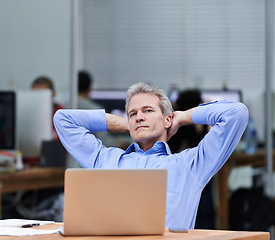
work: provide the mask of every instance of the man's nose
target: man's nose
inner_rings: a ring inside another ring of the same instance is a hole
[[[136,120],[137,122],[145,120],[144,119],[144,115],[142,111],[138,111],[136,116]]]

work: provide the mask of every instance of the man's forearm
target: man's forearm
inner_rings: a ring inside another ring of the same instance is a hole
[[[107,130],[111,132],[128,132],[129,130],[128,126],[128,122],[127,118],[122,117],[115,115],[106,113]]]
[[[178,125],[181,126],[193,124],[192,117],[193,113],[196,108],[194,108],[184,111],[176,111],[175,110],[173,119],[176,121],[178,121]]]

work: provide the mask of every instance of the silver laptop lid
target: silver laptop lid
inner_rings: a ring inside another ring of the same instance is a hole
[[[137,235],[162,234],[165,229],[166,186],[167,182],[167,170],[162,169],[144,170],[114,170],[82,169],[67,169],[65,173],[65,189],[64,212],[64,235]]]

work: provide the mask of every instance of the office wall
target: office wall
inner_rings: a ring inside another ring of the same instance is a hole
[[[234,0],[230,1],[224,0],[153,0],[149,1],[145,0],[134,1],[122,0],[111,1],[107,0],[82,0],[83,48],[82,53],[84,67],[94,73],[96,88],[114,88],[119,89],[124,88],[137,81],[149,82],[158,86],[167,91],[171,83],[176,83],[180,89],[190,88],[209,89],[222,89],[225,81],[229,89],[242,89],[244,103],[248,105],[251,114],[254,118],[259,129],[260,138],[264,139],[264,117],[265,67],[266,13],[265,8],[266,0]],[[275,89],[274,80],[271,88]]]
[[[180,88],[194,87],[218,89],[223,86],[223,81],[227,81],[229,88],[243,90],[243,101],[251,108],[251,112],[256,118],[258,125],[263,126],[263,97],[265,85],[265,0],[252,0],[230,1],[211,0],[206,3],[202,0],[191,1],[187,0],[153,0],[149,2],[144,0],[136,1],[118,0],[114,1],[104,0],[99,1],[89,0],[84,0],[83,17],[83,48],[78,59],[82,61],[80,65],[90,70],[95,77],[95,88],[125,88],[130,84],[137,81],[152,82],[167,91],[170,83],[177,83]],[[70,7],[71,1],[39,0],[0,0],[0,89],[28,89],[32,80],[40,74],[48,75],[54,80],[57,91],[57,99],[63,102],[68,100],[70,90],[71,12]],[[275,84],[273,80],[273,90]]]
[[[265,62],[265,0],[241,0],[237,1],[217,0],[206,1],[202,0],[154,0],[148,1],[144,0],[134,1],[121,0],[111,1],[83,0],[83,52],[84,66],[94,74],[97,85],[101,88],[123,88],[134,82],[143,81],[155,84],[168,91],[169,84],[175,83],[181,88],[195,87],[203,89],[221,89],[225,81],[230,89],[245,89],[253,93],[255,89],[259,92],[264,90]]]
[[[70,83],[70,27],[71,23],[70,14],[70,1],[42,0],[26,0],[22,1],[12,0],[1,0],[0,5],[0,89],[6,90],[9,89],[29,89],[31,83],[34,78],[40,75],[48,75],[55,83],[58,94],[56,98],[60,99],[68,98]]]
[[[235,1],[231,2],[214,0],[205,4],[199,0],[194,3],[187,1],[145,1],[131,2],[120,0],[114,1],[95,1],[90,0],[84,1],[84,50],[84,67],[92,71],[95,76],[96,87],[101,88],[111,87],[120,88],[127,86],[133,82],[140,81],[152,82],[167,90],[169,83],[177,83],[181,87],[222,88],[223,81],[227,81],[229,88],[241,88],[244,92],[244,97],[254,96],[264,89],[264,1],[252,0]],[[70,1],[38,0],[0,0],[0,89],[21,88],[28,88],[32,79],[41,74],[49,75],[55,81],[59,95],[66,96],[69,88],[70,68],[70,26],[71,22]],[[89,30],[93,37],[87,38],[87,25]]]

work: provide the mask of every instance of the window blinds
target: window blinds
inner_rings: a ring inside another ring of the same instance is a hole
[[[82,0],[82,7],[82,51],[83,67],[93,74],[96,88],[115,89],[127,88],[130,84],[140,81],[155,84],[167,91],[170,84],[174,83],[178,84],[179,88],[196,87],[203,89],[221,89],[226,81],[228,88],[239,89],[256,89],[263,92],[265,85],[264,73],[265,55],[265,0],[259,0],[149,0],[130,1],[126,0]]]

